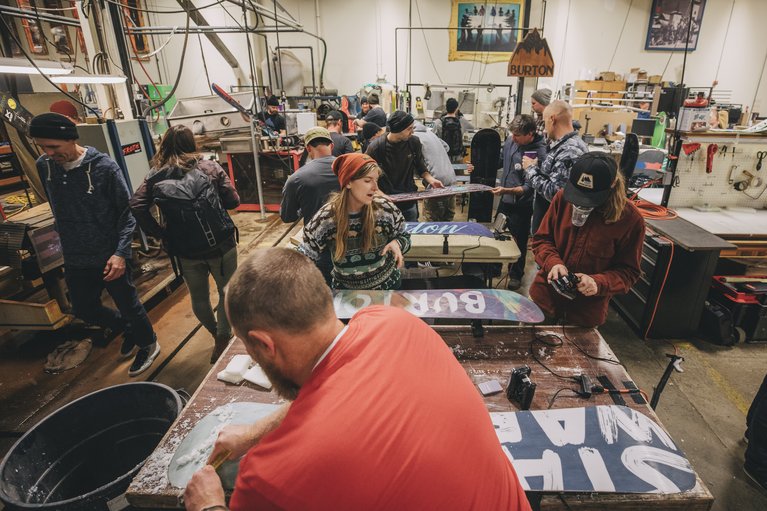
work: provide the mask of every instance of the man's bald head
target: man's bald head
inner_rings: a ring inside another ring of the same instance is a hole
[[[572,118],[573,113],[572,108],[568,103],[562,100],[554,100],[546,107],[543,113],[546,134],[550,140],[557,140],[568,133],[573,131]]]
[[[571,106],[566,102],[562,100],[554,100],[545,108],[544,112],[544,116],[555,116],[558,118],[567,119],[571,121],[573,112]]]

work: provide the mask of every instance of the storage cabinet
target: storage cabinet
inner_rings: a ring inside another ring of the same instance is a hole
[[[639,279],[627,294],[613,297],[612,304],[630,325],[637,330],[640,336],[654,338],[675,338],[691,335],[697,330],[720,251],[733,245],[680,218],[671,220],[659,221],[648,220],[640,265],[642,273]]]

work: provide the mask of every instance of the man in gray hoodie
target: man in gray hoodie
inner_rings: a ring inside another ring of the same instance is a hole
[[[65,264],[65,276],[75,316],[87,322],[116,331],[124,330],[124,340],[120,352],[123,357],[130,357],[135,347],[139,348],[129,370],[129,376],[136,376],[150,367],[160,351],[152,326],[131,279],[130,261],[132,237],[136,222],[130,212],[128,203],[130,195],[121,170],[113,159],[92,147],[83,147],[78,144],[79,135],[75,124],[64,116],[54,113],[46,113],[34,117],[30,124],[29,133],[44,152],[36,162],[38,172],[47,192],[57,231],[60,236]],[[105,287],[120,311],[103,306],[101,300],[101,293]]]
[[[421,142],[423,156],[428,170],[432,176],[441,181],[444,186],[449,186],[456,183],[456,176],[448,152],[448,145],[422,123],[414,121],[414,134]],[[455,212],[455,195],[424,200],[425,213],[427,221],[432,222],[444,221],[449,222],[453,220]]]

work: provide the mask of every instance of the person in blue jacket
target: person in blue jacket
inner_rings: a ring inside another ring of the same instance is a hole
[[[127,359],[138,348],[129,370],[129,376],[136,376],[150,367],[160,351],[160,346],[145,309],[139,299],[131,278],[131,243],[136,222],[129,209],[130,194],[121,170],[113,159],[92,147],[85,147],[78,144],[79,135],[75,124],[63,115],[46,112],[33,118],[28,132],[44,153],[36,162],[38,172],[47,193],[62,247],[66,280],[74,315],[87,322],[114,331],[124,331],[124,340],[119,354]],[[105,287],[120,312],[102,305],[101,295]]]

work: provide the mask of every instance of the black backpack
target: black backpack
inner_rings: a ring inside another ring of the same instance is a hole
[[[446,116],[442,118],[442,128],[441,137],[449,146],[448,154],[451,156],[462,156],[464,153],[463,140],[460,121],[457,117],[448,117]]]
[[[205,256],[214,252],[220,243],[231,238],[235,232],[235,225],[222,205],[219,195],[210,177],[197,167],[184,173],[179,177],[171,175],[154,183],[152,190],[154,201],[160,209],[165,220],[165,240],[167,244],[168,253],[173,256],[188,257],[192,258]]]

